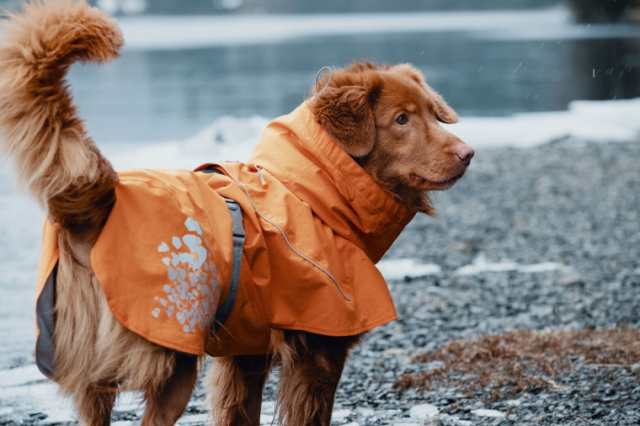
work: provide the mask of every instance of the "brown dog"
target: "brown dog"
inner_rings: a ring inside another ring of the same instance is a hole
[[[50,1],[29,4],[23,13],[10,18],[0,50],[0,125],[4,133],[6,150],[15,158],[20,176],[47,211],[51,221],[60,225],[55,335],[56,380],[65,394],[72,396],[84,424],[108,424],[117,392],[124,390],[143,390],[146,402],[143,425],[173,424],[185,409],[196,381],[198,358],[158,346],[123,327],[113,316],[91,267],[89,255],[114,205],[118,176],[87,135],[64,83],[65,72],[74,60],[103,61],[116,57],[123,40],[114,22],[96,10],[79,1]],[[336,141],[383,188],[409,208],[430,214],[434,212],[426,192],[451,187],[465,172],[474,151],[439,126],[438,122],[455,123],[458,116],[426,83],[421,73],[409,65],[383,66],[356,64],[321,78],[309,102],[316,120]],[[329,337],[300,331],[272,329],[270,352],[259,356],[235,356],[218,358],[208,380],[212,388],[212,407],[219,425],[258,425],[263,385],[272,364],[282,365],[278,400],[280,421],[289,425],[329,425],[334,396],[349,349],[359,340],[359,336]]]

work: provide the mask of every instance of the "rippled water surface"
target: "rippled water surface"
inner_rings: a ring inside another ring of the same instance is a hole
[[[499,116],[517,112],[564,110],[570,101],[578,99],[599,100],[640,96],[640,26],[579,26],[563,22],[569,19],[565,10],[554,9],[541,15],[520,15],[516,12],[501,18],[503,25],[492,30],[491,23],[495,18],[478,12],[478,17],[452,13],[432,20],[442,31],[402,31],[403,24],[389,26],[388,18],[381,18],[380,24],[390,28],[389,32],[376,32],[375,19],[357,34],[344,34],[348,29],[337,27],[335,35],[303,36],[270,41],[260,41],[277,22],[267,17],[262,20],[239,23],[221,31],[218,36],[233,38],[227,31],[234,31],[246,42],[208,47],[159,48],[152,42],[163,36],[175,39],[174,29],[148,19],[135,35],[138,44],[146,38],[154,48],[137,47],[125,51],[120,59],[105,66],[77,66],[72,73],[72,86],[91,131],[98,141],[148,141],[188,137],[222,115],[273,117],[289,111],[305,98],[317,72],[322,66],[343,65],[360,58],[383,63],[411,62],[424,71],[429,81],[465,116]],[[464,31],[465,19],[479,27],[473,31]],[[218,27],[212,22],[211,32]]]

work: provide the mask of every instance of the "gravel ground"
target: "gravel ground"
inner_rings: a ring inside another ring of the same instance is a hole
[[[433,197],[439,213],[436,219],[421,217],[412,222],[388,256],[415,258],[442,266],[441,274],[391,283],[401,320],[371,332],[351,357],[338,392],[334,424],[365,425],[640,425],[640,370],[592,365],[576,360],[576,368],[559,379],[554,389],[519,395],[516,399],[486,402],[489,396],[482,389],[470,395],[457,388],[435,388],[429,391],[411,390],[400,392],[392,388],[400,374],[418,371],[425,366],[412,362],[413,356],[456,339],[472,339],[482,334],[521,329],[604,327],[627,324],[640,327],[640,143],[591,144],[575,140],[563,140],[530,149],[481,149],[468,175],[452,190]],[[547,272],[488,272],[463,275],[455,272],[461,267],[482,259],[530,264],[558,262],[566,266]],[[204,392],[199,386],[183,424],[204,422]],[[267,384],[264,423],[270,422],[275,392],[275,379]],[[23,419],[3,418],[0,409],[0,425],[43,423],[36,411]],[[136,420],[136,412],[120,411],[115,416],[122,421]]]
[[[437,220],[421,218],[413,222],[389,255],[416,257],[443,266],[442,275],[392,285],[400,317],[399,321],[370,334],[362,347],[356,351],[346,373],[338,398],[340,404],[351,407],[367,406],[398,410],[404,415],[415,404],[431,403],[444,413],[479,424],[558,425],[640,425],[640,377],[624,369],[584,365],[562,379],[556,391],[524,396],[518,401],[500,401],[486,406],[482,392],[469,399],[455,389],[435,389],[429,392],[394,392],[391,386],[398,375],[423,367],[410,363],[410,357],[422,351],[433,349],[453,339],[469,339],[484,333],[495,333],[514,328],[524,329],[601,327],[625,324],[640,325],[640,144],[591,144],[573,140],[565,140],[530,149],[481,150],[466,178],[450,191],[434,199],[439,212]],[[494,261],[507,259],[527,264],[553,261],[567,265],[567,269],[546,273],[487,273],[463,276],[454,273],[457,268],[471,263],[480,255]],[[504,418],[478,417],[470,412],[479,408],[493,408],[509,415]],[[365,421],[361,424],[393,424],[399,416],[394,414],[373,422]],[[455,424],[455,419],[444,418],[443,424]]]

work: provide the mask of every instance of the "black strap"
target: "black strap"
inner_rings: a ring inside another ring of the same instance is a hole
[[[36,343],[35,357],[38,369],[47,377],[52,378],[55,370],[54,359],[54,339],[55,315],[56,283],[57,279],[58,263],[56,263],[55,267],[47,279],[36,303],[36,314],[39,334]]]
[[[225,301],[217,310],[211,329],[211,334],[215,334],[229,316],[235,304],[240,280],[241,264],[245,239],[245,234],[242,211],[238,203],[229,199],[225,199],[232,218],[232,235],[233,239],[232,256],[232,268],[231,279],[227,296]]]

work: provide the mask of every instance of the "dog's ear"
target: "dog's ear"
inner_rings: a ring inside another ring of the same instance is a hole
[[[382,79],[377,75],[377,71],[357,72],[344,70],[335,72],[331,75],[321,78],[316,87],[315,93],[310,104],[317,121],[324,129],[330,133],[348,154],[354,157],[362,157],[368,155],[375,145],[376,129],[373,107],[382,90]]]
[[[458,122],[458,116],[454,109],[450,106],[447,103],[440,94],[427,84],[423,73],[411,65],[409,64],[401,64],[393,67],[393,70],[403,74],[418,83],[427,93],[430,99],[432,100],[434,112],[439,121],[444,123],[451,124]]]
[[[435,114],[439,121],[449,124],[453,124],[458,122],[458,115],[454,109],[443,99],[441,95],[431,88],[430,86],[426,85],[426,89],[430,96],[433,101],[434,109]]]

